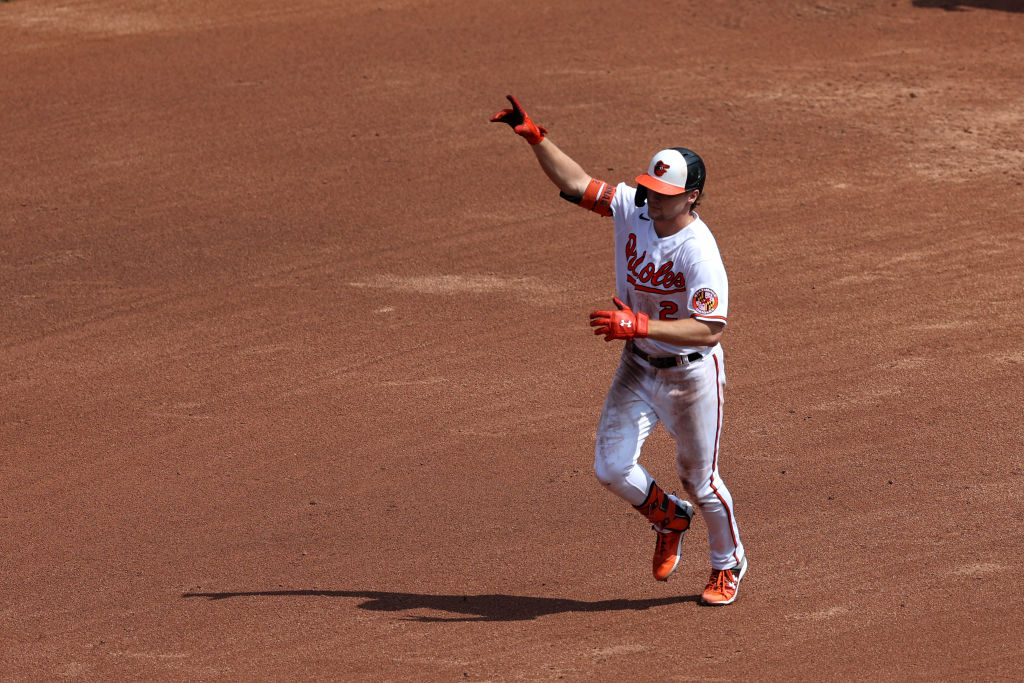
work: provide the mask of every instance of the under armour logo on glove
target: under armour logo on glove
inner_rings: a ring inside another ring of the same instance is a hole
[[[590,326],[595,328],[594,335],[605,335],[605,341],[616,339],[628,340],[637,337],[646,337],[648,333],[648,327],[649,317],[643,313],[635,313],[617,298],[612,299],[619,310],[594,311],[590,315]]]

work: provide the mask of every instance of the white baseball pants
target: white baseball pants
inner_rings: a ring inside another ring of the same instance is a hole
[[[626,348],[607,395],[598,429],[594,467],[597,478],[607,488],[634,506],[644,502],[653,478],[638,462],[643,444],[660,420],[676,443],[676,470],[686,492],[699,509],[707,527],[712,569],[734,568],[744,556],[731,495],[720,476],[718,461],[726,379],[722,349],[717,345],[704,359],[684,366],[665,369],[653,368]]]

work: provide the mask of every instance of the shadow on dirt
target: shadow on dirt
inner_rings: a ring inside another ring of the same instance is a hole
[[[358,606],[364,610],[397,612],[421,609],[464,615],[460,617],[428,616],[409,616],[408,620],[422,622],[489,621],[513,621],[530,620],[547,615],[573,612],[638,611],[661,606],[697,601],[698,596],[682,596],[637,600],[622,599],[591,601],[495,594],[487,595],[439,595],[370,591],[289,590],[270,591],[190,593],[183,593],[181,598],[205,598],[212,600],[245,597],[336,597],[365,599]]]
[[[970,8],[987,9],[1008,12],[1024,13],[1024,0],[913,0],[913,6],[927,8],[939,8],[949,11],[963,12]]]

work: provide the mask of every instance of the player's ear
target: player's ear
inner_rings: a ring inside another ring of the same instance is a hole
[[[635,199],[635,203],[636,207],[641,207],[645,205],[647,201],[647,188],[640,184],[637,188]]]

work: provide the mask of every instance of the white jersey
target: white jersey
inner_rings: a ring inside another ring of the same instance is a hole
[[[728,301],[728,280],[717,244],[707,225],[698,217],[678,233],[661,239],[656,233],[653,223],[647,216],[647,206],[635,206],[636,189],[620,182],[610,203],[615,226],[615,259],[617,296],[635,312],[643,312],[653,320],[672,320],[690,317],[707,322],[727,323]],[[704,347],[682,347],[649,338],[635,338],[634,345],[651,355],[688,354],[695,351],[706,352]]]

